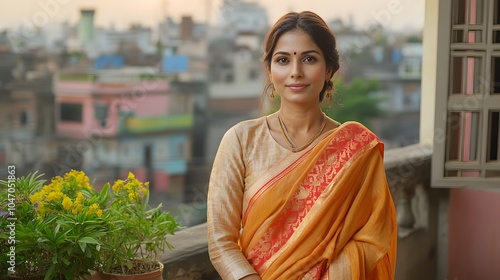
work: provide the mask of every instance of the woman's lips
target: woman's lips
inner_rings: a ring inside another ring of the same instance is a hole
[[[287,85],[287,87],[294,91],[298,91],[302,90],[308,86],[307,84],[297,83],[293,83],[295,84],[291,84]]]

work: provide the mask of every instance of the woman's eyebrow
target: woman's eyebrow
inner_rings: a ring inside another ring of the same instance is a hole
[[[274,52],[273,56],[280,55],[288,55],[289,57],[290,53],[289,52],[283,51],[279,51],[275,53]],[[319,55],[321,54],[318,51],[314,50],[308,50],[301,53],[303,56],[304,54],[317,53]],[[294,54],[296,53],[295,51]]]

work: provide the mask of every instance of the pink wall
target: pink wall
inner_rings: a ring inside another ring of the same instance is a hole
[[[495,279],[500,279],[500,192],[480,190],[462,189],[450,189],[449,230],[448,279],[479,279],[484,280]]]
[[[71,138],[84,139],[92,135],[105,136],[113,136],[117,134],[119,130],[120,116],[120,111],[125,112],[131,112],[138,117],[165,116],[168,112],[168,107],[169,97],[165,94],[150,93],[147,92],[142,95],[137,95],[133,96],[127,95],[105,95],[93,96],[89,95],[83,96],[64,96],[58,95],[56,98],[56,106],[64,102],[79,103],[83,104],[83,112],[82,123],[70,122],[60,122],[56,115],[56,123],[58,135]],[[102,128],[99,122],[95,115],[94,103],[105,104],[109,106],[108,113],[108,118],[105,126]]]
[[[135,98],[133,97],[126,100],[122,100],[123,107],[130,109],[137,117],[141,117],[162,116],[168,114],[168,96],[165,94],[157,94],[147,93],[143,96],[140,96]]]

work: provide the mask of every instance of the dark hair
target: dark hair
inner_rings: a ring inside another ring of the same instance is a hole
[[[287,32],[296,29],[300,29],[307,33],[321,50],[325,58],[326,66],[327,70],[331,70],[333,76],[339,68],[339,55],[336,46],[336,39],[329,27],[321,17],[314,13],[309,11],[304,11],[299,13],[295,12],[288,13],[281,17],[272,27],[268,33],[264,45],[264,52],[263,59],[266,69],[270,70],[272,55],[277,42],[282,35]],[[329,81],[324,83],[325,84],[320,94],[320,101],[322,101],[326,90],[333,88],[333,83]]]

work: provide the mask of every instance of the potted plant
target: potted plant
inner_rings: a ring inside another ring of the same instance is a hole
[[[161,204],[156,207],[149,207],[149,183],[140,182],[133,173],[129,173],[126,180],[116,180],[112,186],[106,184],[101,191],[102,195],[107,197],[107,205],[103,210],[103,218],[107,224],[107,234],[100,237],[102,245],[98,254],[98,261],[97,272],[93,279],[118,279],[119,275],[135,275],[135,279],[162,279],[163,269],[163,264],[157,260],[158,254],[167,249],[173,249],[166,237],[179,229],[179,223],[167,212],[162,210]],[[145,274],[144,278],[139,278],[139,274]]]
[[[95,266],[95,262],[100,245],[99,238],[106,233],[105,222],[102,218],[102,211],[99,206],[104,204],[105,196],[98,193],[91,186],[88,178],[83,172],[73,170],[62,177],[58,176],[53,178],[49,184],[43,185],[45,181],[40,179],[41,175],[33,174],[11,181],[0,181],[3,186],[1,193],[2,202],[7,201],[7,208],[2,210],[8,213],[0,219],[4,236],[10,235],[14,238],[13,247],[5,247],[14,252],[13,263],[8,263],[7,271],[10,277],[25,279],[35,277],[34,279],[88,279]],[[13,223],[15,232],[7,232],[5,224]],[[10,245],[2,243],[2,247]]]
[[[44,273],[48,268],[50,261],[37,244],[38,237],[34,233],[37,228],[41,228],[45,226],[37,217],[35,209],[29,198],[34,193],[42,188],[44,181],[40,179],[41,174],[34,173],[28,176],[17,179],[12,181],[0,180],[0,203],[1,207],[0,212],[0,250],[2,253],[0,257],[0,278],[4,279],[8,277],[12,278],[31,279],[43,279]]]

